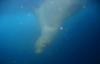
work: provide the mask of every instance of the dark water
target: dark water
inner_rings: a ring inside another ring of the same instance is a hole
[[[0,64],[99,64],[99,59],[97,59],[97,52],[99,49],[97,43],[99,43],[100,39],[99,41],[100,30],[99,21],[97,20],[99,16],[97,15],[99,14],[97,6],[98,6],[98,1],[88,1],[88,3],[87,7],[78,13],[77,13],[70,18],[66,20],[65,21],[63,25],[64,29],[64,30],[59,32],[54,42],[52,42],[51,46],[47,48],[47,49],[43,54],[39,55],[35,54],[34,51],[34,45],[37,38],[39,37],[40,33],[40,29],[39,22],[37,22],[37,19],[34,13],[33,14],[34,9],[32,9],[33,5],[32,3],[34,3],[34,7],[38,7],[39,6],[38,0],[31,0],[27,1],[23,0],[4,0],[6,1],[1,0],[0,3]],[[22,4],[24,4],[25,8],[20,9],[20,6],[18,6]],[[40,2],[42,2],[42,0],[39,1]]]

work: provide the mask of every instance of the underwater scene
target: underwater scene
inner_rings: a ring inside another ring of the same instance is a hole
[[[96,0],[0,0],[0,64],[99,64],[100,62],[99,51],[100,46],[98,46],[100,42],[100,21],[97,21],[100,19],[99,12],[99,0],[98,1]],[[98,54],[97,52],[98,50]]]

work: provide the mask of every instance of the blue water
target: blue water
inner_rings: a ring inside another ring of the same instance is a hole
[[[36,17],[34,13],[33,14],[34,9],[32,9],[33,5],[35,7],[39,7],[39,6],[42,1],[43,0],[25,0],[4,0],[6,1],[1,0],[0,3],[0,64],[95,64],[99,62],[97,59],[97,43],[99,43],[99,33],[100,31],[99,22],[96,20],[100,18],[97,18],[98,15],[97,12],[97,3],[99,2],[93,1],[88,1],[88,4],[86,8],[75,14],[70,18],[65,20],[64,25],[63,23],[64,30],[59,32],[57,36],[50,46],[49,46],[43,54],[39,55],[35,54],[34,51],[34,45],[37,38],[39,37],[40,33],[40,27]],[[25,8],[21,9],[17,6],[23,3],[25,6]],[[34,4],[34,5],[32,4],[33,2]]]

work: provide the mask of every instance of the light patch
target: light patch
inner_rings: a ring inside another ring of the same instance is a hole
[[[20,25],[24,24],[22,23],[24,22],[19,22]]]
[[[23,4],[22,6],[21,4],[20,8],[24,8]]]
[[[48,2],[52,5],[56,3],[53,1]]]
[[[41,54],[45,49],[45,47],[46,49],[49,44],[50,46],[50,42],[51,44],[54,38],[55,40],[55,37],[57,34],[60,28],[60,30],[61,30],[65,29],[61,26],[63,23],[63,22],[66,18],[70,18],[71,16],[72,15],[79,11],[79,10],[84,8],[83,7],[82,1],[85,1],[83,0],[47,0],[39,7],[41,8],[38,8],[36,12],[38,19],[40,23],[41,30],[41,34],[37,40],[36,43],[35,48],[35,52],[39,54]]]
[[[61,30],[65,29],[61,26],[60,29]]]
[[[31,16],[33,14],[29,13],[28,12],[27,16]]]
[[[60,7],[58,8],[59,12],[62,12],[64,10]]]
[[[84,8],[86,8],[85,4],[83,7]]]

